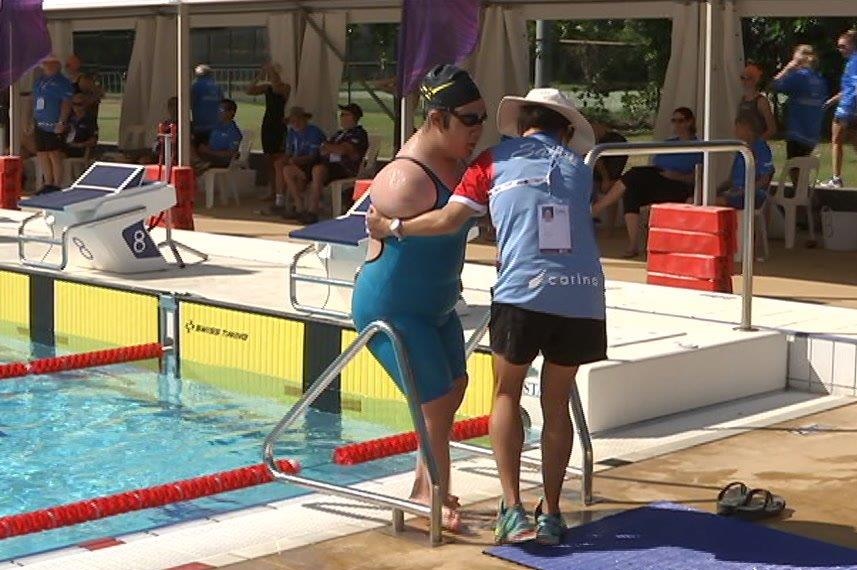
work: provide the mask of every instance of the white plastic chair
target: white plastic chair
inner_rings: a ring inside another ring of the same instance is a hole
[[[224,168],[211,168],[202,175],[201,184],[205,191],[206,199],[206,209],[214,207],[214,197],[215,189],[219,190],[220,198],[223,205],[228,203],[226,192],[228,191],[234,199],[236,204],[240,204],[237,186],[240,173],[250,171],[249,161],[254,133],[250,130],[241,130],[242,138],[238,151],[238,156],[232,159],[228,167]]]
[[[338,217],[343,213],[342,202],[342,195],[343,191],[349,188],[353,188],[355,181],[362,178],[374,178],[382,137],[378,136],[369,136],[367,151],[361,163],[361,166],[356,177],[340,179],[334,181],[327,185],[325,192],[330,194],[331,198],[331,203],[332,217]]]
[[[782,207],[784,211],[785,248],[790,249],[794,247],[796,235],[796,216],[797,208],[801,206],[806,208],[810,239],[815,240],[814,216],[812,214],[810,188],[810,182],[816,179],[819,168],[819,159],[814,156],[792,158],[788,160],[779,176],[777,189],[772,199],[775,204]],[[794,194],[791,198],[785,195],[786,181],[791,181],[791,169],[798,169],[797,184],[794,188]]]

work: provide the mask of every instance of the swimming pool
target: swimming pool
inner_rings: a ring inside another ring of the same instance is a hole
[[[9,515],[259,463],[262,441],[296,398],[285,395],[279,400],[249,396],[192,380],[174,378],[132,365],[115,366],[0,381],[0,446],[4,459],[0,465],[0,487],[6,491],[0,506],[0,515]],[[141,531],[296,496],[307,491],[278,483],[261,486],[0,541],[0,561],[105,537]],[[284,436],[277,449],[277,457],[300,460],[305,475],[339,484],[351,484],[408,470],[413,467],[413,454],[350,467],[341,467],[331,464],[332,449],[344,442],[357,441],[391,434],[391,428],[312,409],[304,419]],[[0,337],[0,362],[28,359],[31,354],[30,342]]]

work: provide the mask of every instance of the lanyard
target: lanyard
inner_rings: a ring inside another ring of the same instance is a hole
[[[511,180],[492,187],[489,192],[490,195],[495,195],[522,186],[539,186],[543,184],[547,186],[548,194],[553,196],[551,180],[551,176],[558,167],[561,159],[567,157],[567,152],[560,146],[555,146],[550,151],[550,159],[547,172],[544,176],[517,179]]]

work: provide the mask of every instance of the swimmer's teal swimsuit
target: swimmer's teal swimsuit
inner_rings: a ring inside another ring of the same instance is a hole
[[[473,224],[469,223],[455,234],[431,237],[408,237],[401,241],[394,237],[384,239],[381,254],[365,263],[355,284],[352,305],[352,316],[357,329],[361,330],[371,322],[380,319],[392,325],[402,338],[417,387],[416,401],[424,403],[445,395],[452,389],[454,379],[466,376],[463,329],[455,309],[460,293],[460,275],[463,267],[468,229]],[[378,336],[368,346],[402,391],[407,392],[400,376],[391,342],[385,336]],[[433,210],[444,207],[451,195],[450,189],[425,165],[411,157],[396,157],[414,162],[422,168],[435,184],[437,197]]]

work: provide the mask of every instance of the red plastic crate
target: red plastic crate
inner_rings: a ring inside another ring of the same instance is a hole
[[[698,278],[703,279],[721,279],[731,276],[734,272],[734,263],[731,256],[718,256],[690,254],[652,252],[648,255],[647,266],[648,271],[655,273]]]
[[[648,284],[690,289],[714,292],[733,293],[731,277],[716,280],[712,279],[701,279],[690,277],[686,277],[656,273],[648,273],[647,280]]]
[[[714,206],[696,206],[688,204],[670,203],[652,205],[650,213],[649,226],[658,228],[718,234],[734,234],[737,224],[736,212],[733,208]]]
[[[657,228],[650,228],[648,235],[648,243],[647,248],[649,252],[696,254],[713,256],[718,257],[731,255],[736,252],[735,234],[714,234]]]

